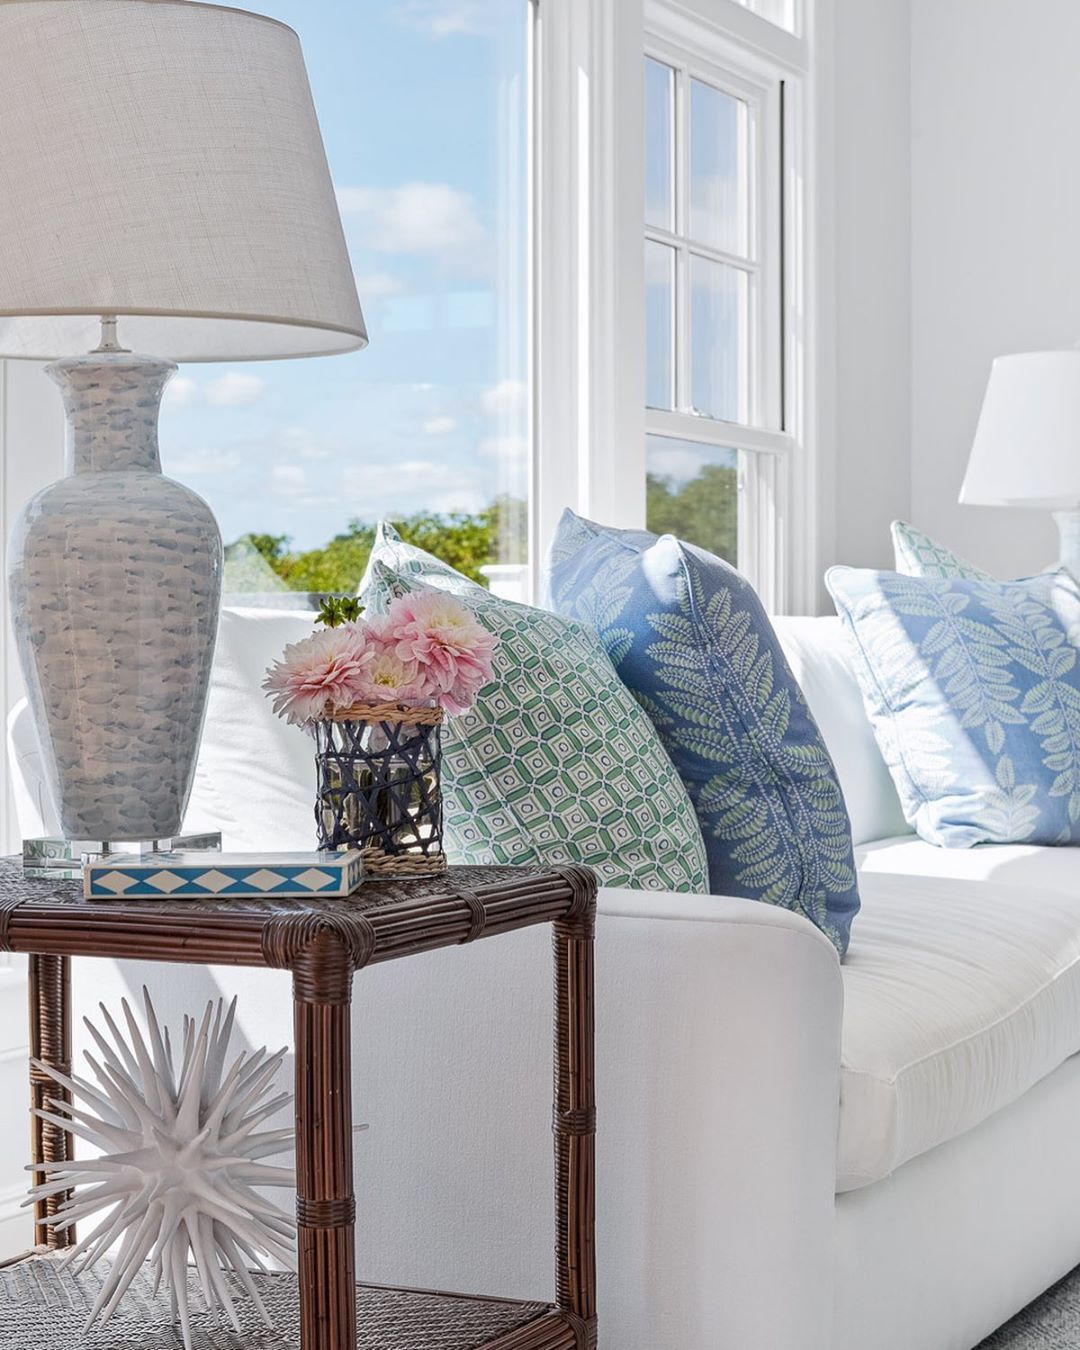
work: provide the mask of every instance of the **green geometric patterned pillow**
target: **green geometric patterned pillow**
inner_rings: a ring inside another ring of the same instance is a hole
[[[527,864],[580,863],[594,868],[607,886],[709,893],[704,843],[691,801],[650,721],[620,681],[596,636],[582,625],[495,596],[422,551],[401,543],[391,531],[381,530],[361,592],[368,609],[379,614],[396,594],[432,586],[454,592],[501,641],[495,657],[495,677],[470,711],[447,720],[444,729],[444,821],[447,852],[452,862]]]
[[[990,574],[973,566],[944,545],[938,543],[922,531],[903,521],[895,520],[891,525],[896,572],[915,577],[934,577],[950,579],[989,581],[995,580]]]

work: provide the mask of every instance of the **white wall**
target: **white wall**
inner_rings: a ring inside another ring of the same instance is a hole
[[[992,357],[1013,351],[1072,346],[1080,337],[1080,174],[1076,173],[1080,104],[1077,57],[1080,48],[1080,4],[1067,0],[911,0],[912,182],[912,518],[973,561],[1005,577],[1036,570],[1056,558],[1055,530],[1046,513],[960,506],[956,500]]]
[[[832,339],[835,388],[824,393],[833,406],[833,535],[831,549],[826,532],[823,564],[890,565],[889,521],[910,511],[910,411],[909,32],[909,0],[823,0],[823,18],[831,24],[831,49],[821,70],[824,99],[831,102],[831,128],[825,118],[819,132],[826,140],[821,161],[833,238],[824,238],[823,300],[834,306]]]

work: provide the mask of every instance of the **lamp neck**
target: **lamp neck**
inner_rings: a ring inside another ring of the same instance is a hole
[[[121,346],[118,339],[118,320],[116,314],[102,314],[101,319],[101,333],[99,346],[94,350],[94,354],[109,353],[126,353],[130,350]]]
[[[158,441],[158,416],[162,391],[178,367],[169,361],[122,352],[96,351],[84,356],[63,359],[46,366],[46,373],[60,387],[67,418],[66,456],[68,473],[132,471],[160,472]]]

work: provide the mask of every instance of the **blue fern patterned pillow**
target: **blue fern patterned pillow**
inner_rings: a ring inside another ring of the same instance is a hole
[[[946,847],[967,847],[982,843],[1068,844],[1080,842],[1080,666],[1076,644],[1080,631],[1080,588],[1063,570],[1011,582],[954,577],[912,577],[893,573],[837,567],[825,579],[851,640],[859,682],[877,740],[894,779],[907,820],[926,841]]]
[[[605,528],[566,512],[560,522],[549,560],[549,594],[557,613],[590,624],[598,633],[619,674],[652,719],[693,801],[706,840],[711,893],[748,897],[799,911],[824,931],[843,955],[859,904],[849,818],[831,758],[758,599],[749,583],[724,561],[672,537]]]

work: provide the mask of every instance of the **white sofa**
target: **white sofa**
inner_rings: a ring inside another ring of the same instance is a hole
[[[623,1350],[967,1350],[1080,1260],[1080,851],[1019,847],[942,852],[908,834],[849,669],[838,620],[783,619],[776,626],[839,768],[859,851],[863,905],[843,967],[829,942],[800,916],[736,898],[603,890],[598,928],[599,1264],[603,1347]],[[531,1296],[550,1293],[549,982],[546,934],[536,931],[364,972],[356,993],[356,1115],[372,1127],[357,1138],[360,1268],[367,1278]],[[310,616],[226,611],[190,824],[220,823],[234,846],[310,847],[311,769],[309,744],[270,716],[256,690],[266,662],[311,623]],[[81,962],[76,970],[77,997],[114,996],[152,978],[159,1000],[175,1011],[218,989],[241,990],[243,1034],[260,1042],[289,1036],[280,975]],[[25,831],[41,828],[33,739],[23,712],[11,726]]]

